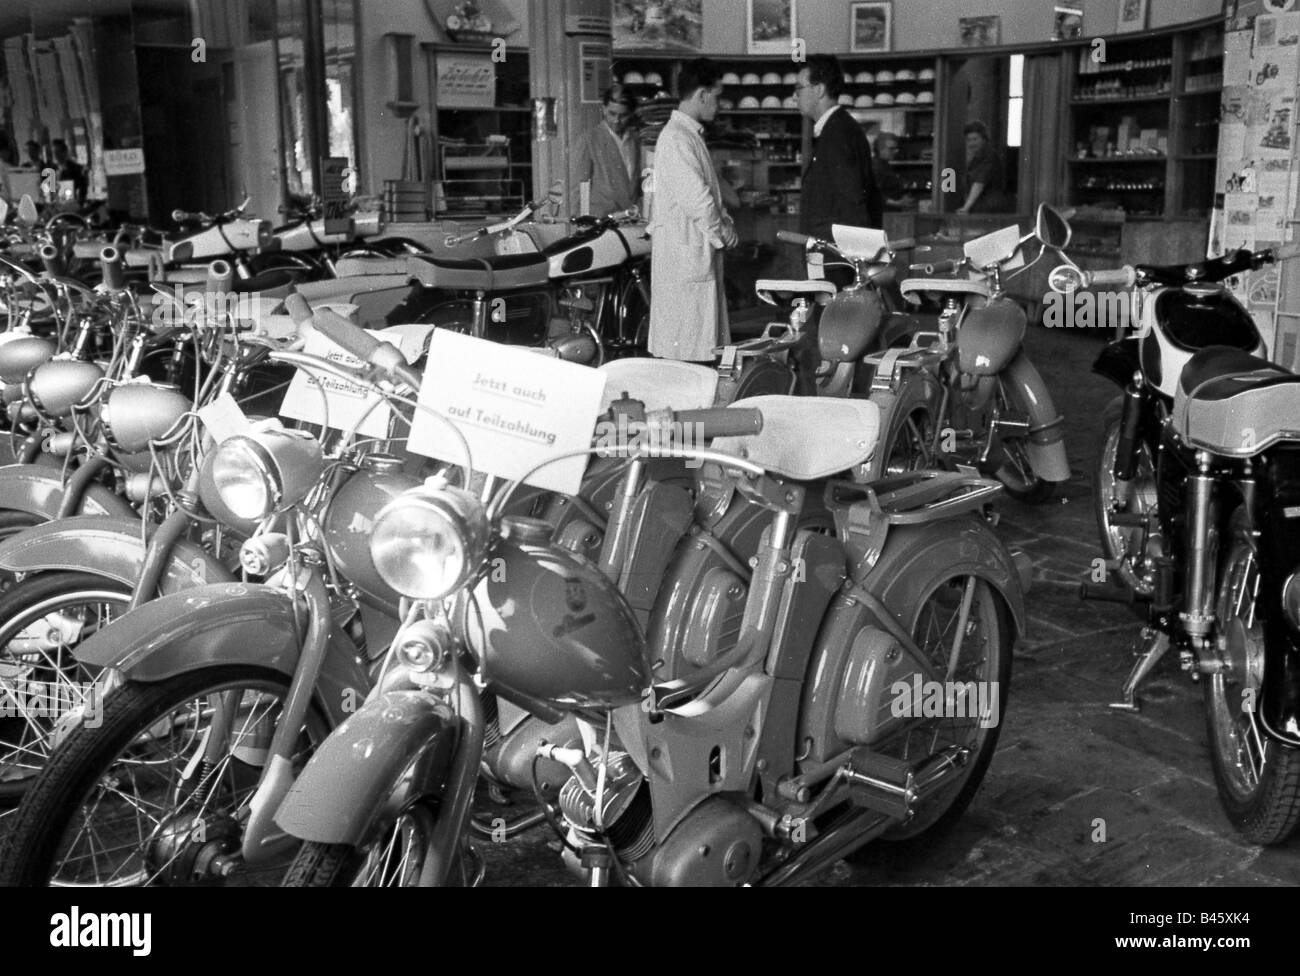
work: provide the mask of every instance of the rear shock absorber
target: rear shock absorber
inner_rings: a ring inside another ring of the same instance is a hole
[[[1195,639],[1203,640],[1211,628],[1213,615],[1207,612],[1207,588],[1212,579],[1212,567],[1208,564],[1214,549],[1209,535],[1214,529],[1213,509],[1214,505],[1213,490],[1214,480],[1209,473],[1210,457],[1208,452],[1198,451],[1196,455],[1197,473],[1187,479],[1187,551],[1186,588],[1183,610],[1180,617],[1184,630]]]

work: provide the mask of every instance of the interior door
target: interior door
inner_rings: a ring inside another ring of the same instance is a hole
[[[250,199],[247,213],[278,223],[280,219],[278,211],[283,202],[280,166],[278,104],[274,48],[270,40],[235,48],[234,56],[234,103],[228,113],[233,179],[232,206],[248,195]]]

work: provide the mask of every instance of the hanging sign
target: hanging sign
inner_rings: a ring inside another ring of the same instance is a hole
[[[492,108],[495,103],[495,68],[490,54],[465,54],[450,52],[438,52],[436,59],[436,82],[437,102],[438,108]]]
[[[106,175],[112,177],[139,174],[145,172],[145,162],[143,149],[139,148],[104,150],[103,154],[104,166]]]
[[[611,86],[611,47],[609,43],[579,42],[580,66],[580,101],[585,104],[599,104],[602,99],[602,93]]]
[[[325,235],[348,234],[351,230],[351,220],[347,214],[348,195],[344,188],[348,161],[347,157],[326,157],[321,160],[323,222]]]

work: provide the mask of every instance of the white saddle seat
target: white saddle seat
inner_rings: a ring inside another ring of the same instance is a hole
[[[971,295],[987,298],[993,293],[985,282],[975,279],[943,278],[908,278],[901,283],[900,289],[904,298],[915,304],[919,304],[924,293],[953,293]]]
[[[837,293],[837,287],[829,281],[814,279],[758,279],[755,283],[755,290],[759,298],[766,303],[774,305],[780,304],[777,299],[778,295],[785,296],[784,301],[797,294],[810,295],[817,301],[826,302]]]
[[[677,411],[713,407],[719,378],[715,370],[699,364],[648,358],[627,358],[606,363],[598,369],[607,378],[600,411],[603,415],[613,402],[625,395],[643,402],[647,411],[670,409]]]
[[[335,270],[337,278],[374,275],[399,275],[405,278],[409,277],[407,257],[347,257],[336,262]]]
[[[800,481],[811,481],[841,473],[868,460],[874,451],[879,434],[880,420],[878,405],[868,400],[767,395],[747,398],[732,405],[738,408],[756,408],[762,413],[763,425],[760,434],[716,439],[711,445],[714,450],[751,461],[778,475]]]

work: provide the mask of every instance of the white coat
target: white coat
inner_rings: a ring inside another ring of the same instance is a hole
[[[703,125],[675,109],[656,141],[651,188],[653,192],[651,217],[647,229],[651,236],[651,300],[648,346],[651,355],[679,360],[712,360],[715,347],[730,342],[723,278],[722,249],[733,230],[731,218],[724,211],[718,178],[703,138]]]

